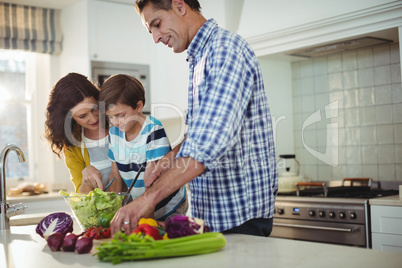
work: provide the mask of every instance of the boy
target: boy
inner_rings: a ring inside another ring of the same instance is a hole
[[[123,181],[129,188],[139,170],[144,167],[139,177],[131,191],[132,199],[136,198],[145,192],[144,173],[147,162],[150,166],[171,150],[169,142],[164,129],[160,121],[151,116],[146,116],[141,113],[145,103],[145,92],[143,86],[140,81],[131,76],[119,74],[112,76],[105,81],[101,87],[100,99],[100,103],[105,105],[105,112],[108,119],[112,126],[109,131],[109,157],[112,162],[112,169],[111,178],[116,177],[116,182],[111,185],[111,190],[117,192],[122,191]],[[185,187],[182,187],[163,200],[155,207],[154,218],[161,221],[173,214],[185,214],[187,210],[188,206]],[[127,220],[125,224],[131,224]]]

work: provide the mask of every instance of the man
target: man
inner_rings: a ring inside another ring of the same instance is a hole
[[[193,217],[203,219],[212,231],[241,233],[254,235],[267,236],[271,233],[275,199],[278,187],[272,124],[258,60],[248,44],[239,35],[231,33],[219,27],[213,19],[207,21],[201,14],[199,2],[195,0],[137,0],[136,7],[147,30],[151,33],[155,43],[164,43],[177,54],[187,50],[190,71],[189,106],[186,122],[188,129],[184,141],[170,152],[156,165],[148,165],[145,173],[147,190],[144,194],[118,211],[111,224],[113,233],[123,228],[128,233],[137,227],[139,218],[152,214],[156,204],[188,182],[190,187],[191,211]]]

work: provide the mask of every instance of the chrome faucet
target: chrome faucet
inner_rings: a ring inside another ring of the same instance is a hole
[[[0,204],[1,202],[0,211],[0,230],[9,229],[9,217],[19,214],[23,213],[25,208],[21,203],[13,206],[6,203],[6,173],[5,171],[7,154],[11,151],[15,151],[18,157],[19,162],[25,162],[25,158],[23,153],[21,149],[15,145],[9,144],[1,151],[0,166],[0,174],[1,178],[0,182],[1,188],[1,195]]]

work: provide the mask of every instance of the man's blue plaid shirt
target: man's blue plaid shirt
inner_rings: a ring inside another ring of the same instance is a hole
[[[203,219],[212,231],[223,231],[237,226],[250,219],[257,218],[272,218],[274,211],[274,203],[278,187],[272,122],[259,64],[254,52],[242,37],[218,27],[217,22],[211,19],[202,26],[188,48],[188,61],[190,69],[189,104],[186,122],[188,126],[187,137],[183,143],[177,157],[191,157],[205,165],[207,169],[205,173],[190,182],[192,216]]]

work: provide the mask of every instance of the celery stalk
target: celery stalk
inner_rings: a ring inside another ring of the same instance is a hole
[[[99,260],[103,262],[111,262],[115,264],[125,261],[130,261],[142,259],[157,258],[171,257],[192,255],[209,253],[217,251],[226,245],[226,240],[222,233],[210,232],[206,233],[171,239],[166,240],[148,241],[138,242],[140,241],[123,241],[116,239],[99,245],[97,249],[99,251],[94,255],[97,255]]]

